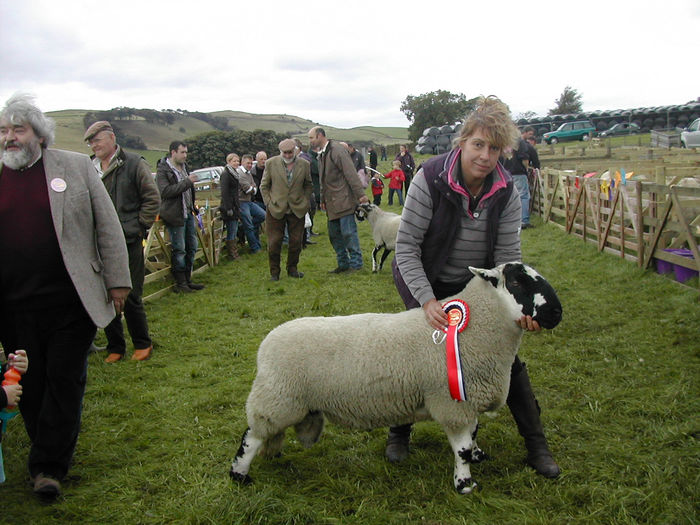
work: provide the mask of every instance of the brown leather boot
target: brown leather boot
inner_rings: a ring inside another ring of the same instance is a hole
[[[229,258],[229,259],[234,260],[238,259],[239,257],[238,249],[236,240],[235,239],[233,240],[227,240],[226,243],[227,254]]]
[[[511,372],[511,377],[509,393],[507,399],[507,404],[516,422],[519,432],[524,439],[528,453],[526,461],[539,474],[548,478],[555,478],[559,476],[560,469],[554,460],[548,446],[540,418],[540,409],[533,392],[525,364],[516,357]]]

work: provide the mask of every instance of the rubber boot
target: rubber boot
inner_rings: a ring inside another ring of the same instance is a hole
[[[540,418],[540,409],[532,390],[531,385],[525,364],[516,357],[512,367],[509,393],[507,399],[507,404],[516,422],[519,432],[524,439],[528,453],[526,461],[539,474],[548,478],[555,478],[559,476],[560,470],[553,458],[548,446]]]
[[[190,289],[196,291],[204,289],[205,287],[204,285],[196,283],[191,282],[191,269],[185,272],[186,279],[187,285]]]
[[[409,423],[405,425],[390,427],[386,445],[385,455],[390,462],[395,463],[401,462],[407,458],[409,453],[409,446],[412,424]]]
[[[173,291],[176,293],[192,293],[193,291],[188,285],[186,276],[185,272],[173,272],[175,280],[175,285]]]
[[[227,240],[226,242],[226,246],[227,252],[229,259],[234,260],[238,259],[239,257],[237,245],[237,243],[235,239],[233,240]]]

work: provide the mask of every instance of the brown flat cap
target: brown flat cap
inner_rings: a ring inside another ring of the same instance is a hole
[[[108,131],[113,132],[113,129],[111,125],[108,121],[98,121],[89,126],[84,135],[84,141],[88,141],[101,131]]]
[[[278,146],[280,151],[290,151],[294,150],[296,146],[296,142],[292,139],[288,138],[281,141]]]

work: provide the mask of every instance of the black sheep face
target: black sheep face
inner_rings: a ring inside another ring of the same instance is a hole
[[[490,270],[470,268],[473,273],[491,283],[499,292],[507,295],[506,301],[512,305],[514,318],[518,319],[524,315],[530,316],[544,328],[551,329],[558,325],[562,318],[562,306],[553,287],[537,272],[532,268],[520,262],[516,263],[507,263]]]
[[[355,210],[355,216],[358,221],[363,221],[368,217],[371,210],[374,205],[370,204],[363,203],[358,205]]]

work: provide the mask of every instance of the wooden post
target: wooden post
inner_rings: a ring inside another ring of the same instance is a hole
[[[657,184],[661,185],[665,185],[666,181],[666,170],[665,166],[658,166],[656,167],[655,168],[655,180]]]
[[[636,211],[636,229],[637,255],[637,262],[639,267],[643,267],[644,257],[644,242],[643,221],[642,212],[643,214],[642,197],[642,185],[639,181],[635,181],[635,186],[636,200],[637,204]]]

